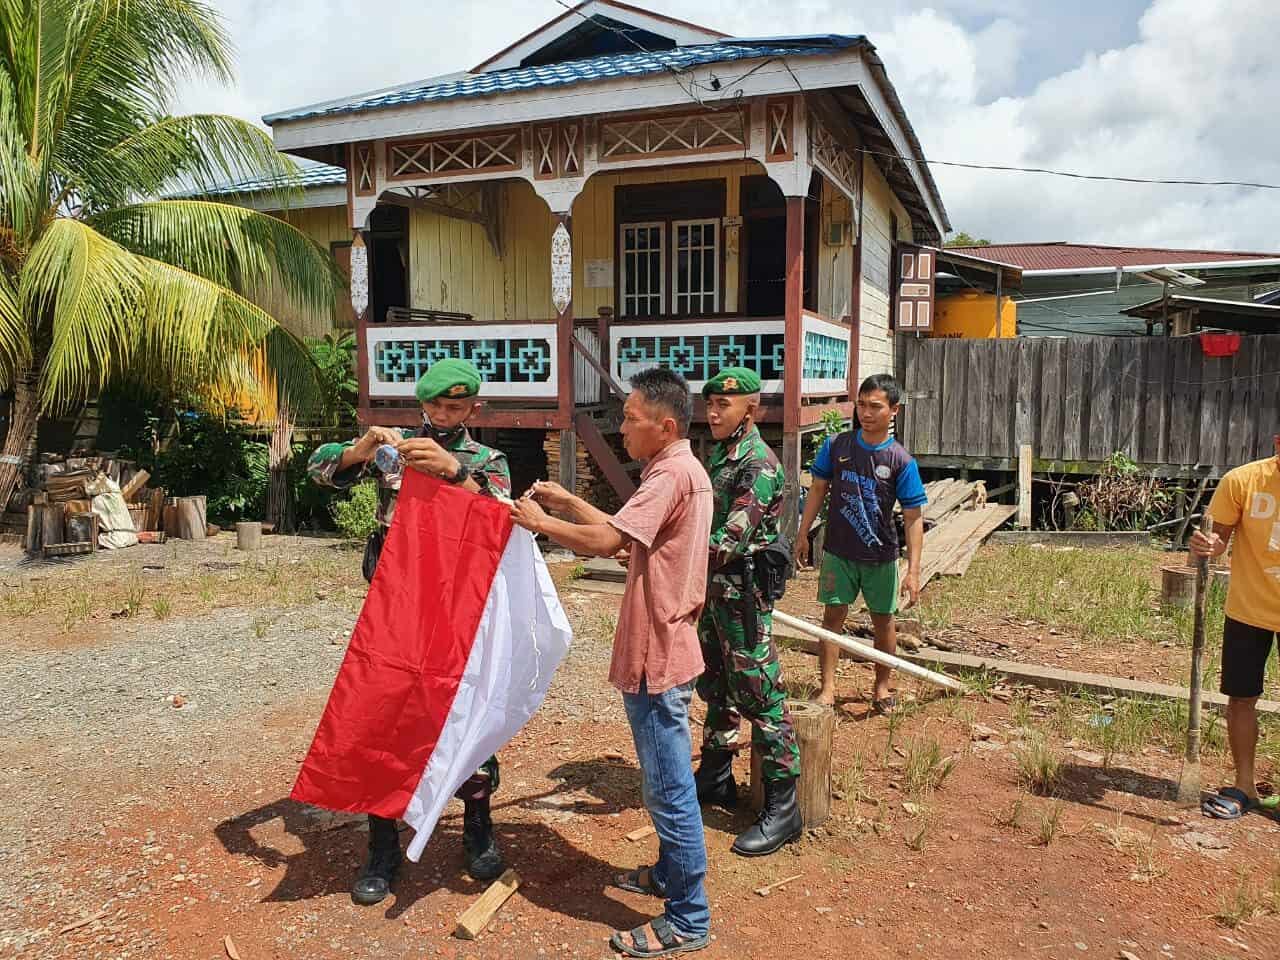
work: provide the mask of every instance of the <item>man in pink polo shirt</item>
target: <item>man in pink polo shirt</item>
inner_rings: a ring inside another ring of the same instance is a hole
[[[661,842],[658,863],[617,877],[615,883],[626,890],[660,896],[665,900],[664,914],[636,930],[615,932],[610,943],[615,951],[634,957],[653,957],[701,949],[709,944],[709,910],[704,884],[706,857],[703,825],[692,768],[689,711],[694,681],[704,669],[696,626],[704,602],[713,505],[710,480],[685,439],[692,416],[692,399],[684,379],[669,370],[653,368],[631,377],[632,390],[624,406],[623,436],[628,455],[646,462],[639,488],[616,515],[605,514],[556,484],[541,482],[512,506],[512,520],[581,554],[612,556],[625,548],[629,553],[628,576],[615,636],[609,679],[622,693],[642,772],[644,801]],[[542,506],[567,515],[570,521],[548,516]]]

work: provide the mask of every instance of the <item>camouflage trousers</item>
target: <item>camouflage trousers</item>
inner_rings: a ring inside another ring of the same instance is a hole
[[[780,664],[772,636],[772,609],[757,610],[755,636],[747,637],[740,600],[710,600],[705,607],[699,623],[699,635],[706,669],[695,685],[699,695],[708,705],[703,740],[703,749],[735,750],[740,743],[740,721],[745,718],[752,726],[752,743],[762,758],[762,775],[767,781],[798,777],[800,770],[799,751],[780,678]]]

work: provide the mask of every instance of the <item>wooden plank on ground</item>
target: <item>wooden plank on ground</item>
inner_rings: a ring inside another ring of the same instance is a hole
[[[513,869],[509,869],[486,890],[458,919],[454,934],[459,939],[474,940],[489,923],[498,910],[520,886],[520,879]]]
[[[936,523],[942,521],[946,515],[958,509],[973,496],[977,487],[977,483],[962,481],[953,481],[944,488],[935,500],[931,497],[929,502],[923,510],[923,516],[926,521]]]
[[[964,442],[965,423],[974,416],[967,403],[966,377],[968,370],[968,348],[970,341],[945,339],[940,341],[943,349],[943,364],[944,372],[940,394],[948,400],[942,407],[940,444],[943,455],[965,455]]]

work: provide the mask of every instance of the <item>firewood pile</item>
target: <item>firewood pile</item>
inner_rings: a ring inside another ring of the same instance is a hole
[[[24,548],[35,559],[94,553],[98,548],[117,549],[141,543],[162,543],[169,537],[200,540],[218,531],[207,526],[204,496],[171,498],[162,487],[149,487],[150,473],[130,462],[109,457],[90,457],[47,458],[35,467],[36,484],[15,497],[15,505],[26,512]]]

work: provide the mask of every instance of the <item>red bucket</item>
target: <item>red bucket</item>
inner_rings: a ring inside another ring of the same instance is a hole
[[[1222,358],[1234,356],[1238,351],[1241,341],[1241,335],[1237,333],[1211,332],[1204,332],[1199,335],[1203,354],[1207,357]]]

